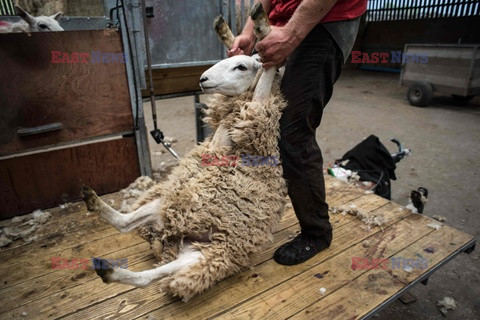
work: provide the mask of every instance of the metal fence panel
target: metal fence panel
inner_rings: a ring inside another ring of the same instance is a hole
[[[0,16],[5,16],[16,15],[13,4],[13,0],[0,0]]]
[[[212,26],[215,17],[222,13],[229,20],[232,31],[236,32],[236,24],[230,22],[235,21],[235,1],[213,0],[165,0],[163,1],[147,1],[147,6],[152,5],[154,9],[154,18],[147,19],[149,30],[149,37],[152,56],[152,68],[161,68],[212,64],[225,57],[225,50],[215,33]]]
[[[367,21],[392,21],[418,19],[435,18],[457,17],[476,16],[480,14],[480,1],[476,0],[369,0],[367,7]]]

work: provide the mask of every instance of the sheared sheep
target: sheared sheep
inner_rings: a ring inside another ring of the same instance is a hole
[[[237,56],[219,62],[201,76],[202,86],[205,92],[217,93],[210,102],[205,121],[212,127],[214,134],[189,152],[173,171],[165,183],[157,184],[147,191],[132,208],[133,213],[121,214],[100,199],[91,188],[83,187],[83,194],[88,210],[98,212],[100,216],[123,233],[135,229],[148,241],[161,266],[154,269],[138,272],[110,267],[105,270],[95,270],[105,283],[116,282],[142,287],[158,280],[163,289],[173,295],[181,297],[185,301],[194,295],[204,291],[215,283],[249,266],[249,257],[272,239],[272,234],[284,211],[287,192],[281,166],[202,166],[202,155],[207,154],[219,156],[249,154],[268,156],[278,154],[279,120],[287,102],[280,96],[279,77],[274,81],[275,70],[263,72],[254,94],[250,88],[261,65],[253,57]],[[267,19],[264,14],[256,19],[256,23],[266,23]]]
[[[54,15],[50,16],[42,16],[34,17],[20,7],[19,6],[15,6],[16,13],[23,19],[19,21],[14,23],[10,23],[5,21],[0,21],[0,33],[21,32],[56,31],[62,31],[64,30],[60,25],[58,21],[62,18],[62,14],[63,13],[59,12]]]

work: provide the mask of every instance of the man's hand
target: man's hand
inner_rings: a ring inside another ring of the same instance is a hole
[[[281,66],[288,57],[300,43],[303,40],[295,34],[289,27],[276,27],[272,26],[271,31],[262,41],[258,42],[255,47],[261,59],[263,68],[268,69],[275,66]]]
[[[243,34],[243,33],[236,37],[233,44],[232,49],[227,52],[229,57],[231,57],[237,55],[251,55],[251,53],[254,47],[255,43],[255,37],[253,33],[251,31],[251,35]]]

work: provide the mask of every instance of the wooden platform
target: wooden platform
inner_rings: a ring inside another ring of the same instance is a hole
[[[405,290],[424,279],[446,262],[475,244],[474,237],[445,225],[438,230],[428,226],[433,220],[418,214],[413,214],[399,205],[327,177],[327,195],[330,206],[355,205],[363,210],[383,214],[389,221],[385,226],[369,228],[355,216],[337,214],[330,217],[334,228],[334,239],[331,247],[303,264],[291,267],[279,266],[271,258],[275,249],[294,236],[299,229],[293,211],[289,209],[275,235],[275,242],[253,258],[253,268],[223,281],[203,294],[185,303],[161,293],[155,285],[140,290],[126,285],[102,283],[93,270],[72,269],[56,270],[51,268],[51,257],[60,257],[69,259],[99,257],[120,259],[128,258],[129,269],[136,271],[151,268],[155,261],[146,242],[134,234],[121,234],[107,225],[94,214],[87,216],[83,202],[65,209],[56,208],[50,211],[53,216],[37,233],[38,239],[30,244],[15,242],[0,250],[0,319],[181,319],[219,318],[224,319],[357,319],[367,317],[398,297]],[[410,259],[428,259],[428,269],[391,269],[351,270],[352,257],[385,259],[395,257]],[[114,206],[119,205],[120,194],[112,194],[103,198],[117,200]],[[326,288],[325,294],[320,293],[319,288]]]

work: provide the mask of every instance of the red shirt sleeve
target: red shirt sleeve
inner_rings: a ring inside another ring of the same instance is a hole
[[[367,4],[367,0],[338,0],[332,8],[320,22],[321,23],[354,19],[362,15],[366,10]],[[302,0],[271,0],[272,6],[269,16],[270,24],[277,26],[284,26],[292,16]]]

